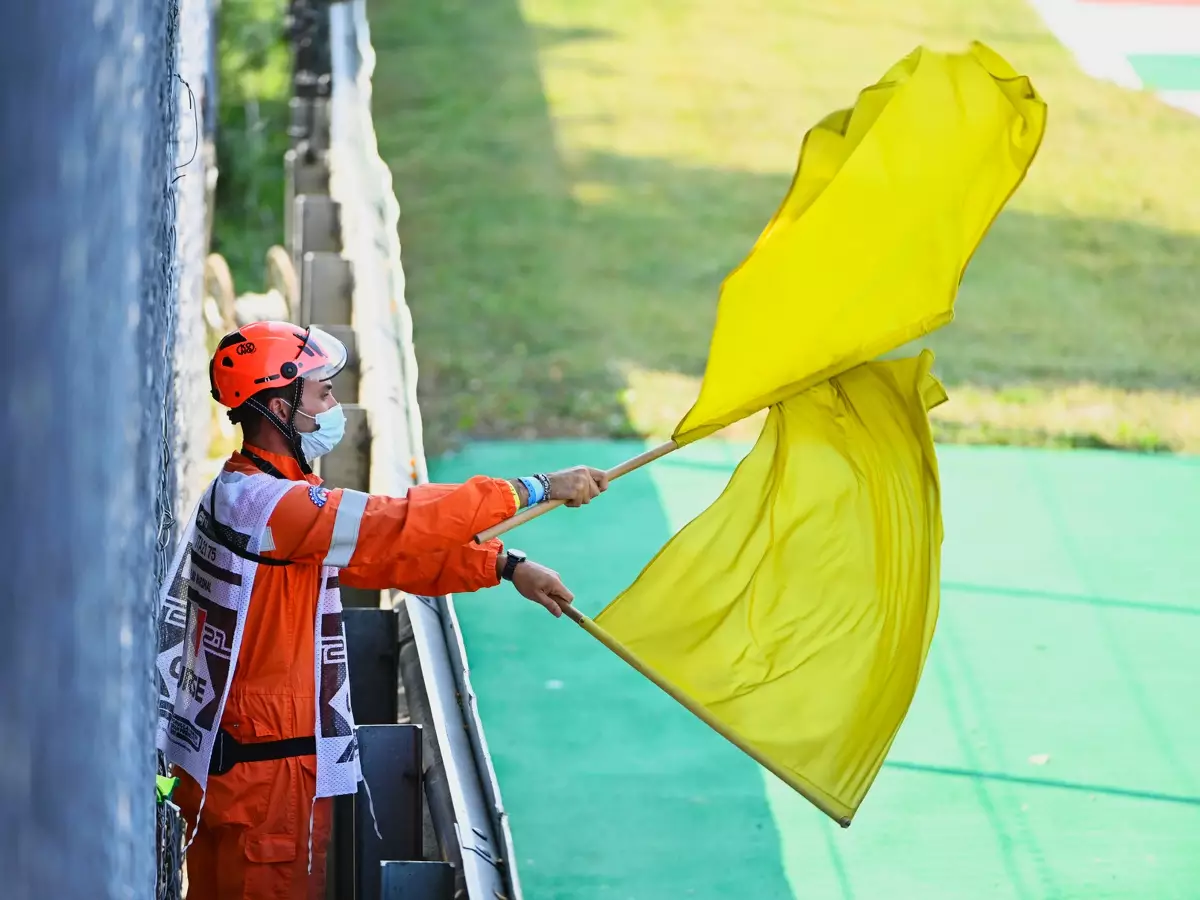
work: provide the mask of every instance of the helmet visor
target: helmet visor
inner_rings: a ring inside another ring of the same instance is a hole
[[[343,369],[348,359],[348,352],[346,347],[341,341],[317,327],[308,327],[304,341],[294,362],[297,367],[297,377],[313,380],[322,381],[331,379]]]

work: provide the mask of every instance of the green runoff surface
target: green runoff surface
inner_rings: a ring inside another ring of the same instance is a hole
[[[552,618],[505,587],[456,598],[484,723],[512,824],[525,896],[542,900],[657,900],[743,897],[853,900],[1195,898],[1200,888],[1200,729],[1196,698],[1200,690],[1200,570],[1186,561],[1200,531],[1200,459],[1107,452],[940,446],[945,530],[941,616],[918,694],[885,766],[849,830],[840,829],[570,622]],[[509,543],[561,572],[583,612],[595,614],[633,579],[667,539],[715,498],[749,445],[704,440],[615,482],[610,492],[583,510],[559,510],[507,535]],[[455,481],[480,472],[507,477],[582,463],[609,467],[645,449],[641,441],[480,442],[434,464],[434,480]]]

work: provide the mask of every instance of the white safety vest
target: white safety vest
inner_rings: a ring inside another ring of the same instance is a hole
[[[266,475],[223,471],[205,492],[185,531],[160,596],[159,624],[157,745],[169,764],[179,765],[206,790],[213,747],[237,665],[250,600],[259,564],[224,546],[231,543],[244,553],[260,555],[269,536],[267,524],[277,503],[290,488],[307,484]],[[349,563],[367,495],[345,490],[335,521],[333,544],[323,564],[314,630],[314,672],[317,698],[314,713],[317,770],[316,798],[355,793],[362,777],[350,697],[350,684],[337,569]],[[217,525],[210,505],[215,496]],[[216,541],[216,528],[221,528],[223,542]]]

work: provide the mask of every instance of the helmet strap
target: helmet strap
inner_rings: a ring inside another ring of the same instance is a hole
[[[295,419],[299,409],[305,378],[299,377],[294,382],[295,388],[285,436],[290,432],[290,444],[293,456],[299,464],[304,475],[312,475],[312,470],[303,453],[301,437],[295,426]]]
[[[278,416],[256,398],[251,396],[244,404],[257,412],[275,427],[284,437],[288,444],[293,456],[299,464],[303,474],[308,475],[312,473],[311,467],[304,457],[300,435],[295,426],[294,421],[299,408],[304,379],[298,377],[295,382],[295,389],[290,407],[291,411],[286,422]]]

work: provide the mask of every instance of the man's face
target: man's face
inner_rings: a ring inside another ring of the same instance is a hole
[[[337,401],[334,397],[331,380],[315,381],[306,379],[303,386],[299,413],[304,413],[295,417],[294,424],[297,431],[301,433],[316,431],[316,423],[313,417],[337,405]],[[288,402],[279,398],[271,400],[272,410],[286,423],[291,412]]]

